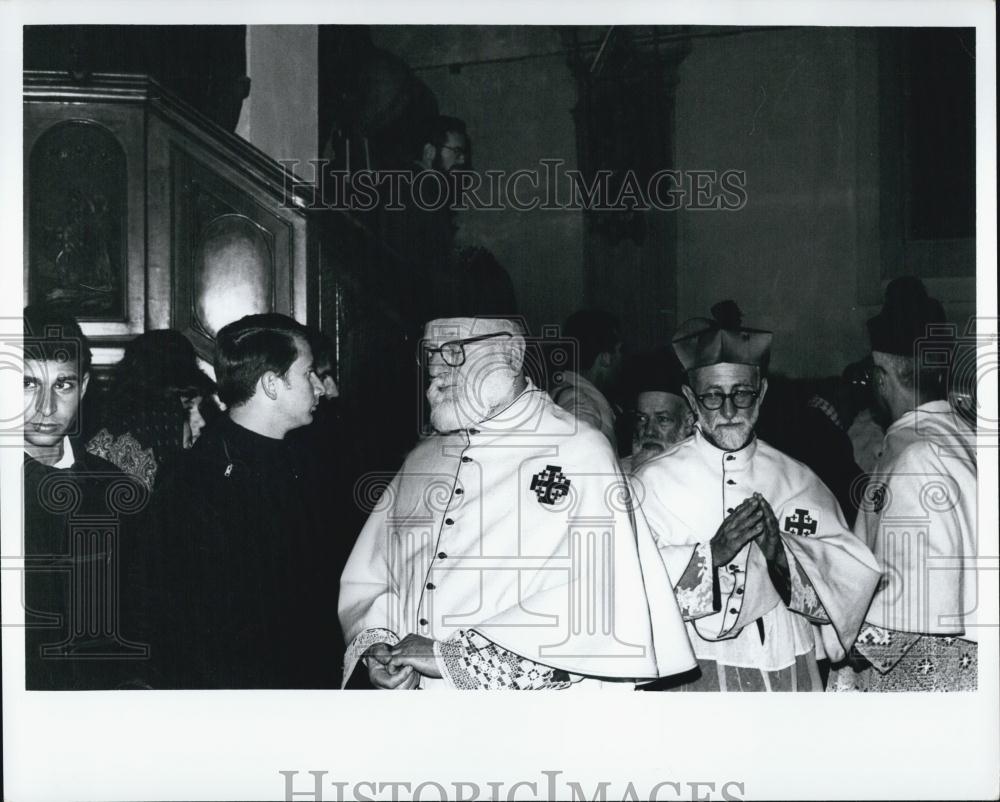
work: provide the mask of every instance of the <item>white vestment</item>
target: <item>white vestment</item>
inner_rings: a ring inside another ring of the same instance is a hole
[[[726,451],[713,446],[697,428],[695,434],[639,468],[633,478],[634,496],[653,533],[670,576],[674,579],[679,603],[697,659],[727,666],[776,672],[794,665],[797,658],[815,650],[823,656],[813,634],[821,629],[829,656],[838,657],[852,645],[879,578],[878,566],[866,546],[849,531],[834,496],[809,468],[757,439],[738,451]],[[770,576],[764,554],[754,540],[747,544],[729,564],[713,569],[710,541],[727,515],[757,491],[774,509],[790,573],[790,599],[783,602]]]
[[[645,527],[637,538],[628,485],[605,438],[591,427],[582,427],[531,384],[509,407],[472,429],[427,438],[414,449],[378,499],[348,561],[342,578],[339,613],[348,645],[344,676],[349,679],[359,657],[373,642],[393,642],[413,632],[444,643],[469,631],[522,658],[575,675],[611,679],[653,678],[686,671],[695,665],[668,577]],[[421,688],[451,684],[422,677]]]
[[[896,420],[886,432],[881,455],[862,500],[854,531],[870,545],[885,574],[865,619],[867,624],[858,641],[858,648],[881,673],[890,671],[910,651],[906,670],[933,676],[913,678],[912,690],[961,689],[976,686],[963,675],[975,665],[967,656],[973,653],[954,640],[978,642],[976,609],[984,602],[977,598],[976,567],[977,468],[974,431],[953,411],[946,400],[925,403]],[[906,678],[896,677],[885,689],[906,689]],[[943,655],[934,654],[954,645],[955,659],[938,661]],[[947,640],[936,646],[918,643],[922,636]],[[924,650],[928,656],[916,659]]]

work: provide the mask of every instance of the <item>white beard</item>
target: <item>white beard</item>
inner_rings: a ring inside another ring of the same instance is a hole
[[[748,425],[730,428],[726,427],[719,427],[708,431],[709,437],[720,447],[728,451],[733,451],[738,450],[745,446],[752,437],[752,427],[749,423]]]
[[[457,410],[455,405],[450,397],[431,401],[431,408],[430,417],[431,423],[435,430],[442,433],[464,428],[461,421],[459,419]]]
[[[453,387],[444,392],[439,389],[439,383],[433,380],[426,393],[431,406],[430,419],[433,426],[438,432],[447,432],[471,427],[482,423],[509,396],[514,383],[514,376],[500,371],[494,371],[486,375],[478,387]]]

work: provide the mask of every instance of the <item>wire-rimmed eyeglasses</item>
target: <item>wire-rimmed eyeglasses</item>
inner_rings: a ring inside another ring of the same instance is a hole
[[[474,337],[455,340],[444,343],[438,347],[422,346],[418,360],[418,364],[422,365],[429,364],[431,358],[435,353],[439,353],[446,365],[453,367],[461,367],[465,362],[466,358],[465,345],[497,337],[512,337],[511,332],[495,332]]]
[[[747,389],[737,389],[730,393],[723,393],[719,391],[710,391],[696,396],[699,403],[707,410],[714,411],[722,408],[726,400],[730,398],[736,408],[745,409],[752,407],[760,395],[759,391]]]

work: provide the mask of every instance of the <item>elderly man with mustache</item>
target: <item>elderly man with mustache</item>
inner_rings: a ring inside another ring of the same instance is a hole
[[[510,319],[461,317],[435,320],[427,324],[421,362],[427,370],[431,421],[437,433],[421,441],[381,494],[355,546],[342,576],[339,612],[346,639],[345,684],[363,661],[371,686],[384,689],[557,689],[592,686],[634,687],[634,681],[687,671],[695,665],[669,580],[647,528],[635,532],[631,497],[604,435],[561,410],[522,373],[526,341],[518,324]]]
[[[742,327],[737,305],[729,301],[713,307],[714,320],[699,318],[684,323],[672,341],[687,374],[687,384],[681,389],[698,418],[695,434],[639,468],[632,481],[669,573],[676,581],[675,591],[700,669],[678,681],[665,683],[670,689],[718,691],[795,691],[822,690],[816,657],[842,658],[855,639],[881,572],[870,551],[848,528],[835,498],[810,469],[755,437],[754,427],[767,390],[766,372],[772,333]]]

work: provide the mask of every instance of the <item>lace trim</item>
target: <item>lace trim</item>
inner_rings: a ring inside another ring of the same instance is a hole
[[[394,645],[399,642],[398,636],[389,629],[381,628],[370,628],[359,633],[347,648],[345,654],[342,687],[347,683],[366,650],[373,645],[379,643],[385,643],[390,646]]]
[[[675,587],[675,595],[682,617],[687,620],[698,618],[713,612],[712,597],[712,567],[711,544],[707,541],[697,545],[689,563]]]
[[[475,631],[461,630],[446,642],[435,642],[435,654],[442,676],[451,687],[466,690],[521,690],[564,689],[572,684],[566,672],[536,663],[496,645]]]
[[[829,623],[829,618],[824,607],[817,596],[814,585],[796,561],[795,568],[792,572],[790,610],[803,615],[815,621],[822,623]]]

